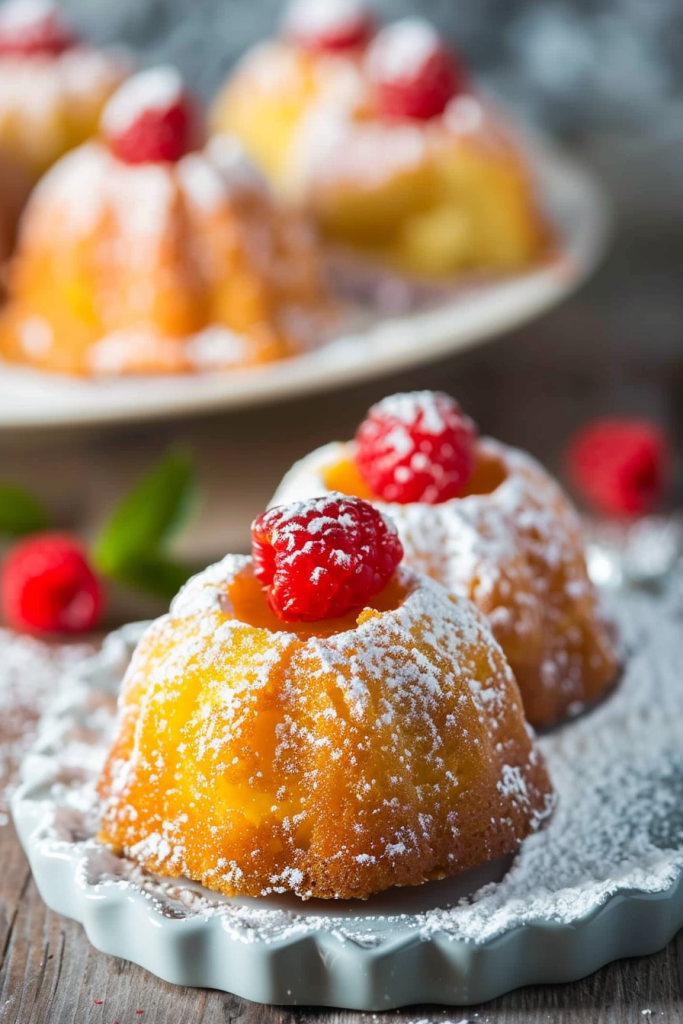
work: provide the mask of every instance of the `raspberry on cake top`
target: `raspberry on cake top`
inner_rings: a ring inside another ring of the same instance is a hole
[[[174,600],[169,613],[150,626],[133,658],[121,692],[119,729],[99,784],[102,806],[100,840],[158,873],[187,877],[231,896],[291,892],[303,898],[363,898],[394,885],[412,885],[459,872],[516,849],[525,836],[539,828],[553,807],[552,790],[532,732],[525,723],[515,679],[483,618],[470,603],[447,593],[439,584],[400,566],[402,547],[391,522],[375,508],[354,497],[333,494],[265,512],[253,523],[253,558],[230,555],[192,580]]]

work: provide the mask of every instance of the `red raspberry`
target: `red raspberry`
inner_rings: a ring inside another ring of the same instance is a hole
[[[441,114],[452,99],[466,90],[466,76],[464,70],[433,28],[419,18],[409,18],[386,27],[377,35],[368,52],[366,65],[368,75],[374,90],[375,102],[380,115],[387,118],[428,120]]]
[[[136,74],[121,86],[106,106],[102,119],[102,130],[114,155],[122,162],[133,165],[147,163],[173,163],[201,144],[200,120],[193,100],[185,89],[179,73],[171,67],[161,67]]]
[[[363,0],[297,0],[290,7],[284,20],[284,33],[293,43],[313,52],[337,52],[363,47],[370,39],[374,30],[374,21]]]
[[[101,588],[88,563],[81,545],[70,536],[52,533],[33,535],[15,545],[5,559],[0,576],[0,601],[7,622],[16,629],[43,632],[76,633],[92,629],[99,621],[103,605],[103,597]]]
[[[451,397],[439,392],[424,391],[394,395],[375,405],[357,431],[355,460],[361,475],[376,495],[383,500],[403,504],[418,502],[437,504],[461,494],[473,470],[476,431],[474,425]]]
[[[329,496],[276,507],[260,515],[252,525],[252,548],[255,574],[268,590],[268,604],[278,617],[287,621],[316,621],[342,615],[354,608],[360,607],[386,587],[403,555],[403,548],[392,523],[370,504],[360,499],[332,492]]]
[[[55,57],[76,45],[78,41],[65,25],[61,15],[54,5],[43,0],[15,0],[0,8],[0,56],[35,57],[42,56]]]
[[[646,420],[625,418],[595,420],[579,432],[570,444],[568,451],[568,465],[570,475],[577,488],[596,509],[605,514],[622,517],[633,517],[646,514],[656,509],[669,483],[671,464],[668,441],[662,430],[656,425]]]

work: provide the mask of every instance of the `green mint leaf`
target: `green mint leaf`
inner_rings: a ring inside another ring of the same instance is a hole
[[[141,557],[127,565],[120,565],[112,575],[117,581],[133,588],[170,601],[189,578],[197,572],[197,568],[188,566],[162,556],[152,554],[146,557]]]
[[[20,536],[46,529],[48,525],[48,519],[45,509],[38,499],[19,486],[4,486],[0,487],[0,533],[14,537]]]
[[[128,572],[132,564],[152,558],[169,540],[189,514],[196,491],[194,465],[188,452],[173,449],[149,472],[123,501],[97,539],[92,552],[95,565],[104,574],[116,577],[120,571]]]

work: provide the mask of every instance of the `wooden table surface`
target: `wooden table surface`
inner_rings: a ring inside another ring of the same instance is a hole
[[[683,291],[679,282],[683,259],[683,232],[671,232],[670,236],[641,234],[637,241],[623,237],[597,279],[561,309],[541,321],[481,349],[386,381],[288,405],[182,422],[98,430],[0,436],[0,479],[21,482],[43,494],[60,524],[91,530],[112,502],[171,440],[188,441],[196,449],[205,496],[203,507],[182,546],[195,557],[207,560],[247,546],[249,519],[261,509],[290,461],[326,439],[348,436],[371,400],[396,389],[440,386],[458,396],[486,431],[528,448],[557,470],[568,432],[592,414],[618,411],[658,416],[668,427],[679,447],[683,438]],[[80,926],[47,912],[37,893],[11,825],[0,827],[0,1021],[24,1024],[115,1024],[217,1024],[221,1022],[351,1021],[362,1014],[260,1007],[222,993],[174,988],[127,963],[101,955],[90,947]],[[665,951],[644,959],[614,963],[578,984],[522,990],[482,1007],[466,1009],[413,1007],[406,1011],[368,1016],[378,1024],[394,1020],[483,1024],[586,1022],[683,1024],[683,937],[682,933]],[[140,615],[140,605],[127,598],[113,609],[114,619]]]

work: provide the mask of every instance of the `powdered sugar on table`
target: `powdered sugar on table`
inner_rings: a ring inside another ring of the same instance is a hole
[[[84,657],[91,650],[83,645],[68,647],[49,646],[34,639],[16,635],[7,630],[0,630],[0,715],[2,719],[0,734],[0,825],[6,824],[9,798],[14,787],[14,778],[20,762],[34,741],[37,724],[48,707],[52,705],[58,690],[59,679],[68,667]]]

